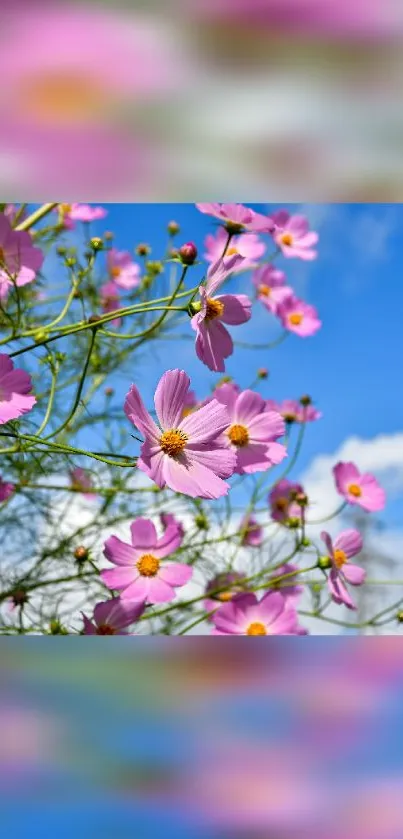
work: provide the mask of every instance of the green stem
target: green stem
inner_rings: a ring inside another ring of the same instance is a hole
[[[46,203],[42,205],[39,209],[35,211],[18,225],[15,229],[19,231],[28,230],[44,217],[56,207],[58,206],[58,202],[54,202],[52,203]]]

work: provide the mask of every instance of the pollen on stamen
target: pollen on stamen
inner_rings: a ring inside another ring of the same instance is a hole
[[[228,432],[228,436],[230,440],[234,445],[238,447],[242,447],[247,445],[249,441],[249,434],[247,428],[242,425],[236,424],[231,426]]]
[[[99,626],[98,625],[96,632],[97,635],[114,635],[116,634],[114,628],[107,624],[103,624]]]
[[[275,502],[275,508],[282,512],[286,510],[288,508],[289,504],[289,500],[285,497],[279,497]]]
[[[283,245],[288,246],[292,246],[293,242],[293,238],[292,234],[286,232],[281,235],[281,241]]]
[[[225,256],[229,256],[236,255],[239,253],[236,247],[233,246],[228,248],[225,254]]]
[[[348,487],[348,492],[355,497],[361,497],[362,493],[362,491],[361,487],[357,484],[352,483]]]
[[[253,622],[247,627],[246,634],[249,636],[263,636],[267,635],[267,630],[263,623],[259,622]]]
[[[160,560],[152,554],[143,554],[136,563],[136,566],[141,576],[148,577],[152,577],[156,576],[160,566]]]
[[[334,553],[334,561],[337,567],[340,568],[348,561],[348,558],[346,554],[343,550],[335,550]]]
[[[122,269],[118,266],[113,266],[110,271],[112,277],[116,277],[115,278],[120,276]]]
[[[265,284],[262,284],[258,286],[258,292],[261,296],[268,297],[270,296],[271,292],[271,287]]]
[[[159,441],[162,451],[170,457],[174,457],[180,454],[184,449],[188,440],[188,436],[183,431],[175,429],[164,431]]]
[[[224,309],[224,304],[220,301],[216,299],[212,298],[207,298],[206,305],[206,319],[211,320],[216,318],[222,316]]]
[[[293,325],[300,325],[303,320],[303,314],[301,313],[296,312],[289,315],[289,322]]]

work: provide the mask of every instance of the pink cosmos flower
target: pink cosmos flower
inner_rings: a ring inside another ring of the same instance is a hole
[[[356,607],[349,594],[345,585],[345,581],[355,586],[363,584],[366,574],[365,570],[354,564],[349,563],[349,559],[357,555],[362,550],[363,544],[363,540],[361,534],[356,529],[348,529],[341,532],[333,543],[329,533],[322,531],[321,538],[326,546],[331,564],[331,568],[328,580],[329,589],[333,600],[339,604],[344,604],[350,609],[355,609]]]
[[[276,485],[269,495],[268,500],[270,505],[272,518],[276,521],[284,524],[293,519],[300,521],[302,516],[302,507],[295,502],[295,496],[300,493],[304,495],[304,490],[301,484],[289,481],[286,479],[282,479]]]
[[[218,388],[215,394],[216,399],[226,406],[230,422],[222,437],[222,443],[232,449],[236,455],[236,472],[240,474],[264,471],[282,462],[287,453],[284,445],[274,441],[285,433],[284,421],[278,413],[265,411],[265,400],[257,393],[247,389],[239,394],[227,390],[224,395]]]
[[[14,284],[18,286],[23,286],[33,281],[44,260],[44,253],[38,248],[33,246],[30,234],[26,231],[17,231],[12,228],[9,217],[1,212],[0,217],[0,297],[3,301]],[[14,277],[14,283],[10,276]]]
[[[252,277],[252,281],[257,290],[257,298],[271,313],[276,313],[280,303],[293,294],[292,289],[286,285],[286,276],[284,272],[276,268],[271,264],[260,267],[256,270]]]
[[[278,306],[276,313],[285,328],[301,337],[307,337],[316,333],[322,325],[315,308],[292,295],[285,298]]]
[[[267,409],[277,411],[287,423],[299,423],[315,421],[321,418],[322,414],[312,405],[303,405],[297,400],[284,400],[280,403],[278,403],[273,400],[266,400],[266,405]]]
[[[32,388],[32,381],[30,375],[22,369],[15,369],[12,359],[6,354],[0,354],[0,424],[5,424],[10,420],[15,419],[30,411],[36,403],[36,397],[29,395]]]
[[[269,576],[269,580],[278,580],[278,582],[272,584],[273,588],[281,591],[284,597],[288,598],[295,604],[303,592],[303,586],[298,583],[297,573],[299,569],[290,563],[286,563],[280,567],[275,569]],[[285,579],[280,580],[281,576]]]
[[[169,526],[175,525],[179,532],[182,537],[184,536],[185,532],[184,528],[182,524],[173,514],[167,513],[161,513],[160,516],[161,523],[165,530]]]
[[[122,599],[146,602],[151,604],[171,601],[175,596],[175,588],[185,585],[192,576],[192,568],[186,564],[171,562],[160,562],[166,557],[175,552],[182,542],[182,533],[175,523],[168,525],[162,537],[158,538],[154,524],[149,519],[139,518],[131,524],[131,545],[114,536],[110,537],[104,544],[104,554],[108,560],[118,567],[114,569],[108,569],[101,572],[102,579],[110,588],[120,590]]]
[[[70,472],[71,486],[76,490],[82,492],[85,498],[89,499],[93,499],[97,493],[92,492],[93,485],[91,477],[87,471],[81,467],[77,467]]]
[[[227,410],[215,399],[183,419],[183,411],[190,380],[184,370],[168,370],[160,380],[155,393],[154,401],[160,429],[146,410],[136,386],[132,386],[125,400],[124,409],[129,420],[138,428],[145,438],[137,465],[161,488],[167,486],[176,492],[194,497],[217,498],[228,493],[229,486],[223,479],[233,474],[236,463],[236,455],[226,448],[221,440],[221,436],[229,421]]]
[[[210,613],[217,610],[221,604],[231,601],[237,594],[243,593],[247,590],[246,586],[243,582],[247,575],[239,572],[223,572],[216,575],[208,584],[206,588],[206,593],[207,599],[203,601],[205,610]],[[212,619],[210,614],[209,620]],[[220,592],[216,594],[212,593]]]
[[[79,126],[108,124],[123,107],[133,107],[133,98],[149,102],[151,96],[165,92],[179,82],[183,63],[165,33],[164,29],[145,17],[134,16],[130,18],[114,9],[87,8],[78,6],[73,9],[62,4],[44,4],[38,0],[33,0],[25,6],[22,16],[18,4],[9,8],[7,16],[7,37],[1,38],[0,71],[7,84],[1,94],[2,112],[10,118],[22,115],[33,124],[49,127],[60,125],[67,130]],[[15,61],[16,52],[20,60]]]
[[[275,225],[270,218],[240,204],[230,203],[196,203],[196,206],[199,211],[205,214],[211,215],[221,221],[229,232],[234,233],[240,233],[245,231],[266,233],[273,233],[275,229]]]
[[[136,621],[141,616],[144,611],[145,606],[144,602],[124,602],[118,597],[99,603],[95,606],[92,621],[82,613],[84,625],[84,635],[126,635],[125,629]]]
[[[122,289],[129,290],[139,285],[140,281],[140,276],[141,270],[139,265],[133,261],[128,251],[119,251],[115,249],[111,249],[107,255],[107,265],[110,276],[113,282]]]
[[[233,353],[233,340],[223,324],[237,325],[245,323],[251,318],[251,300],[245,295],[234,295],[226,294],[214,297],[214,293],[232,271],[243,263],[243,257],[236,255],[225,261],[221,260],[211,265],[208,271],[206,285],[199,288],[201,301],[199,311],[191,318],[191,324],[196,333],[196,340],[195,347],[198,358],[212,371],[221,372],[225,371],[225,360]]]
[[[15,485],[4,481],[0,475],[0,503],[6,500],[12,495],[15,490]]]
[[[238,254],[244,258],[244,262],[234,273],[240,270],[247,270],[253,268],[266,251],[266,245],[256,234],[248,233],[232,237],[231,241],[227,249],[224,257],[222,256],[228,240],[228,235],[223,227],[219,227],[215,235],[210,234],[206,236],[205,240],[206,252],[203,257],[210,263],[214,263],[223,258],[225,263],[230,257]]]
[[[108,211],[104,208],[99,206],[94,207],[88,204],[72,203],[73,204],[60,203],[56,209],[59,214],[64,227],[68,229],[73,229],[76,221],[89,223],[106,217]]]
[[[241,539],[241,543],[244,547],[245,545],[259,547],[263,540],[263,529],[254,516],[249,514],[243,518],[240,525]]]
[[[385,492],[371,473],[360,473],[356,465],[351,462],[339,462],[333,469],[337,490],[345,499],[348,503],[359,506],[367,512],[377,512],[385,508],[386,498]]]
[[[272,215],[272,220],[275,225],[275,230],[272,235],[276,243],[285,257],[298,257],[304,260],[314,260],[317,256],[317,252],[311,248],[318,243],[318,234],[309,230],[309,225],[308,221],[305,217],[298,215],[291,216],[286,210],[281,210]]]
[[[113,312],[120,308],[120,291],[115,282],[110,281],[103,284],[100,288],[100,300],[103,312],[108,314]],[[117,329],[122,324],[122,318],[116,318],[105,324],[107,329],[109,325]]]
[[[298,635],[304,632],[299,626],[297,613],[288,599],[282,593],[270,591],[259,601],[254,593],[236,595],[231,601],[220,606],[212,617],[215,628],[212,634],[217,635],[242,635],[253,636],[276,635]]]

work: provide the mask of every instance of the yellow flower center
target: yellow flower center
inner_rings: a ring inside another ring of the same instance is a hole
[[[288,507],[289,503],[289,500],[285,497],[279,497],[275,502],[275,508],[281,512],[285,511]]]
[[[136,564],[138,570],[141,576],[148,577],[152,577],[156,576],[160,566],[160,560],[151,554],[144,554],[139,559]]]
[[[110,271],[111,276],[115,278],[120,276],[122,269],[118,266],[113,266]]]
[[[291,246],[293,243],[293,237],[291,233],[285,232],[280,236],[280,240],[283,245],[287,246]]]
[[[212,298],[207,298],[206,305],[207,305],[206,318],[207,320],[211,320],[216,318],[222,316],[224,309],[224,305],[219,300]]]
[[[232,600],[233,596],[234,596],[234,592],[233,592],[227,591],[229,592],[223,592],[217,595],[216,599],[222,602],[227,602],[231,600]]]
[[[185,407],[182,412],[182,418],[185,418],[191,414],[195,409],[196,408],[190,407]]]
[[[355,497],[359,498],[362,494],[362,490],[360,486],[357,484],[352,483],[348,487],[348,492]]]
[[[75,120],[87,120],[91,115],[98,114],[104,110],[105,95],[100,86],[84,75],[77,72],[63,71],[53,71],[36,78],[29,77],[24,81],[20,91],[25,109],[37,119],[67,124]]]
[[[346,554],[343,550],[335,550],[334,553],[334,560],[337,567],[340,568],[348,561],[348,558]]]
[[[268,297],[270,296],[271,292],[271,287],[265,284],[262,284],[258,286],[258,292],[261,296]]]
[[[164,431],[159,441],[160,446],[163,452],[167,454],[171,457],[174,457],[180,454],[184,449],[188,440],[188,436],[184,432],[174,429]]]
[[[238,253],[238,251],[236,247],[234,246],[232,246],[227,249],[225,256],[230,256],[239,254]]]
[[[63,215],[66,214],[70,213],[71,209],[72,209],[72,205],[67,203],[63,203],[59,204],[59,209]]]
[[[289,315],[289,322],[293,325],[300,325],[303,320],[303,315],[304,314],[295,312]]]
[[[263,636],[267,635],[267,630],[263,623],[259,622],[252,622],[248,627],[246,631],[246,635],[253,636]]]
[[[242,447],[247,445],[249,441],[249,434],[247,428],[242,425],[236,424],[231,426],[228,432],[228,436],[230,440],[234,445],[238,447]]]
[[[116,635],[115,631],[112,627],[107,624],[101,624],[101,625],[97,627],[96,632],[97,635]]]

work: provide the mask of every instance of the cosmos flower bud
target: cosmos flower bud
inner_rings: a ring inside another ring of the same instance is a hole
[[[267,368],[259,368],[257,372],[257,377],[260,379],[265,379],[267,378],[269,374]]]
[[[91,248],[95,251],[99,251],[102,250],[104,244],[102,238],[98,237],[92,237],[90,240],[90,244]]]
[[[20,588],[15,590],[11,596],[12,602],[15,607],[23,607],[28,600],[28,595],[26,589]]]
[[[306,494],[302,492],[297,492],[295,495],[295,501],[300,507],[304,507],[308,506],[308,498]]]
[[[181,246],[178,252],[179,257],[184,265],[188,266],[193,265],[197,257],[198,252],[196,246],[193,242],[188,242]]]
[[[209,525],[208,521],[206,517],[203,513],[198,513],[195,517],[195,524],[198,529],[203,530],[207,530],[209,529]]]
[[[96,324],[103,318],[99,315],[94,314],[90,316],[89,317],[87,321],[88,324]]]
[[[108,230],[109,231],[105,231],[103,235],[105,240],[108,241],[109,241],[113,240],[114,236],[114,234],[113,232]]]
[[[331,568],[332,562],[331,564],[331,559],[327,556],[323,556],[318,559],[318,567],[323,570],[326,570]]]
[[[135,251],[136,255],[146,257],[144,256],[148,256],[151,252],[151,249],[149,245],[145,243],[139,243],[135,249]]]
[[[104,392],[107,397],[111,397],[114,393],[114,389],[111,387],[106,387]]]
[[[300,404],[304,406],[308,406],[312,404],[312,400],[310,396],[308,395],[302,395],[300,399]]]
[[[179,224],[175,221],[170,221],[167,227],[168,232],[170,236],[174,236],[178,234],[180,232],[180,228]]]
[[[403,611],[399,611],[396,616],[396,619],[398,623],[403,623]]]
[[[86,547],[81,545],[77,547],[74,551],[74,556],[78,564],[82,564],[83,563],[87,560],[89,556],[89,552],[87,548]]]
[[[52,635],[68,635],[68,633],[66,629],[62,626],[59,620],[54,620],[50,622],[50,627],[49,627],[51,636]]]

